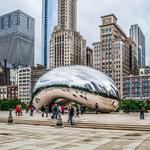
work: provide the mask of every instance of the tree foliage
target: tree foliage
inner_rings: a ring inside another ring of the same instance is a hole
[[[22,105],[23,108],[25,108],[25,104],[20,102],[18,99],[2,99],[4,100],[0,100],[0,110],[5,111],[9,110],[10,109],[15,109],[15,108],[17,104]]]
[[[145,110],[150,110],[150,101],[139,100],[129,99],[122,99],[120,102],[118,110],[125,110],[126,107],[128,107],[131,112],[138,112],[139,111],[141,106],[144,106],[145,108]]]

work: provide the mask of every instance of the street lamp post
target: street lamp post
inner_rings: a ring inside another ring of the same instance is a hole
[[[9,113],[8,120],[8,124],[13,124],[13,120],[12,111],[10,108]]]
[[[63,128],[63,125],[61,115],[59,111],[56,123],[55,128]]]

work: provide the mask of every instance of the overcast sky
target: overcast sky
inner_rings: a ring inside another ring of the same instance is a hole
[[[129,29],[131,24],[137,24],[140,26],[144,33],[146,38],[146,61],[147,65],[150,65],[150,0],[78,0],[78,30],[83,36],[87,41],[87,45],[90,46],[94,42],[99,41],[100,33],[99,24],[100,26],[101,22],[100,16],[106,15],[109,14],[114,13],[118,19],[118,23],[127,35],[128,37],[129,33]],[[43,0],[0,0],[0,15],[19,9],[27,13],[35,18],[36,23],[35,30],[36,34],[35,47],[35,63],[39,63],[41,62],[40,58],[41,28],[41,1]]]

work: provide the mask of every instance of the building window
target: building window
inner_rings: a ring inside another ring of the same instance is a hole
[[[20,25],[20,14],[21,13],[17,12],[17,25]]]
[[[9,15],[8,18],[8,28],[11,28],[11,15]]]
[[[29,17],[27,17],[27,29],[29,29]]]
[[[1,29],[4,29],[4,18],[5,17],[1,18]]]

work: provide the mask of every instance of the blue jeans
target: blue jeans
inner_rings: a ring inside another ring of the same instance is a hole
[[[73,125],[72,118],[74,117],[72,116],[73,115],[69,116],[69,120],[71,125]]]
[[[140,112],[140,119],[144,119],[144,113],[142,112]]]

